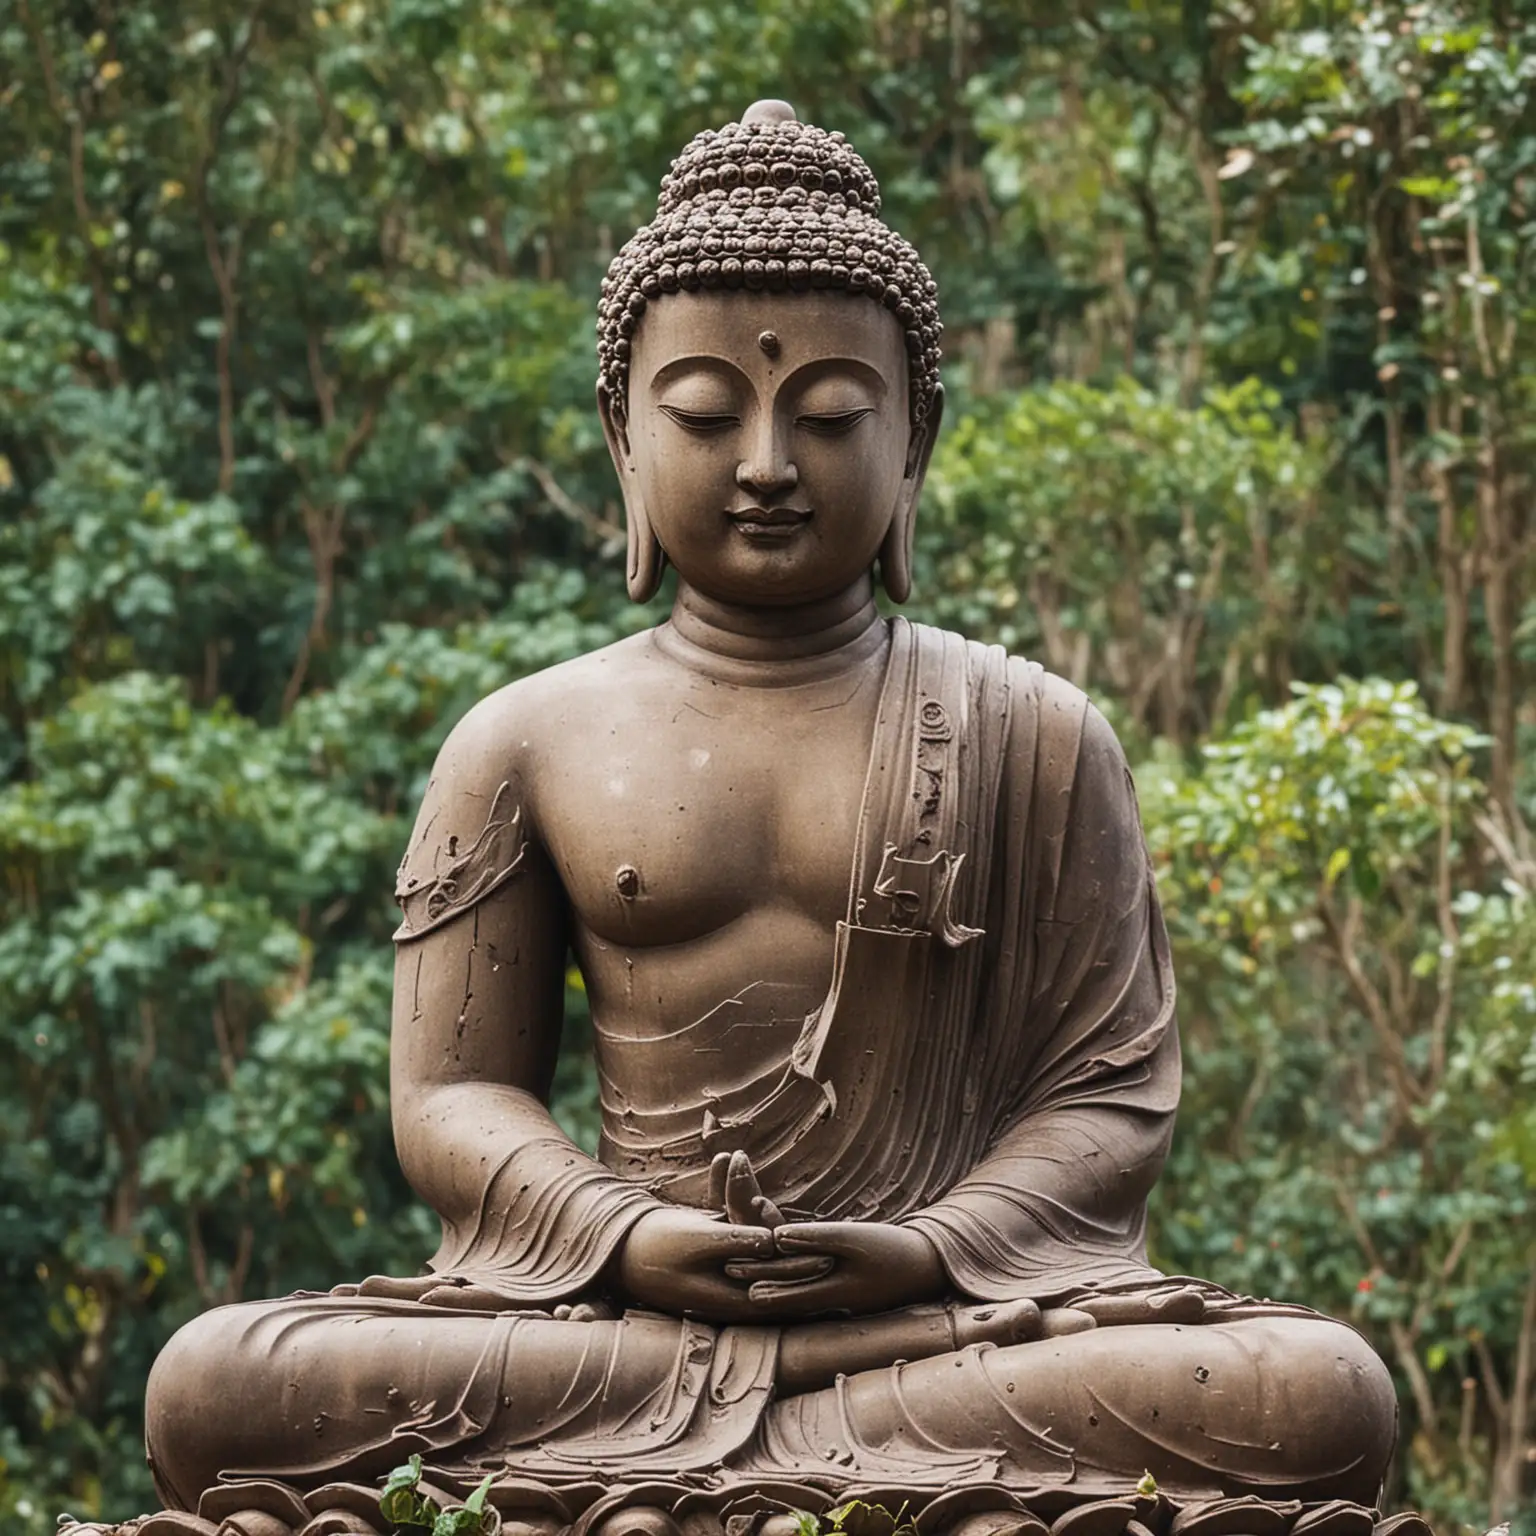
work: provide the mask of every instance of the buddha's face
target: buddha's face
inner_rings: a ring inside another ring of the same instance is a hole
[[[618,430],[604,412],[632,520],[642,516],[683,580],[710,597],[733,603],[778,606],[817,601],[846,589],[868,573],[891,529],[911,516],[939,412],[914,436],[908,406],[908,368],[902,330],[892,314],[864,297],[833,290],[786,295],[733,291],[671,295],[650,305],[634,337],[625,427]]]

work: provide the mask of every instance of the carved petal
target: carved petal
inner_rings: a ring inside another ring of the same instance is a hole
[[[1431,1528],[1421,1515],[1409,1511],[1381,1521],[1375,1525],[1375,1536],[1433,1536]]]
[[[1332,1500],[1305,1511],[1291,1527],[1291,1536],[1371,1536],[1375,1522],[1373,1510],[1346,1500]]]
[[[379,1488],[354,1483],[331,1483],[304,1494],[304,1501],[310,1516],[339,1511],[348,1512],[380,1525],[385,1523],[379,1512]]]
[[[594,1527],[594,1536],[681,1536],[678,1526],[667,1511],[653,1506],[630,1506],[613,1511]]]
[[[187,1512],[164,1512],[152,1516],[139,1527],[136,1536],[219,1536],[219,1525]]]
[[[301,1496],[289,1487],[271,1480],[251,1480],[213,1486],[205,1492],[199,1502],[198,1515],[219,1524],[239,1516],[243,1522],[238,1526],[243,1536],[270,1536],[270,1528],[244,1519],[246,1515],[264,1514],[281,1522],[283,1531],[300,1528],[310,1517],[310,1512]]]
[[[1061,1515],[1051,1526],[1051,1536],[1121,1536],[1138,1512],[1137,1501],[1128,1499],[1104,1499],[1080,1506]]]
[[[979,1484],[945,1491],[928,1502],[917,1517],[916,1523],[920,1536],[981,1536],[1046,1536],[1045,1523],[1027,1511],[1016,1493],[998,1484]]]
[[[1212,1500],[1186,1506],[1175,1516],[1170,1529],[1170,1536],[1284,1536],[1302,1507],[1297,1501],[1274,1502],[1255,1497]]]
[[[297,1536],[380,1536],[382,1528],[351,1512],[337,1510],[320,1514],[297,1531]]]

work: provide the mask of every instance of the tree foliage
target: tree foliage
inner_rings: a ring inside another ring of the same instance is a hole
[[[564,0],[10,2],[0,8],[0,1276],[0,1519],[23,1534],[51,1530],[53,1511],[127,1513],[150,1500],[139,1447],[142,1382],[169,1331],[205,1305],[419,1263],[431,1234],[389,1151],[385,1075],[391,871],[438,742],[474,698],[651,620],[622,601],[620,513],[591,402],[595,286],[679,143],[761,95],[791,94],[804,116],[848,132],[881,174],[890,219],[919,245],[943,285],[951,423],[936,459],[918,553],[918,613],[1037,655],[1103,700],[1132,749],[1175,942],[1189,1061],[1185,1113],[1154,1226],[1163,1263],[1351,1316],[1399,1379],[1405,1432],[1389,1496],[1471,1526],[1530,1502],[1536,1425],[1536,858],[1529,835],[1536,616],[1531,508],[1536,22],[1502,0],[1432,0],[1344,9],[1311,1],[766,0],[751,6]],[[589,1141],[594,1114],[579,977],[573,976],[556,1108]]]

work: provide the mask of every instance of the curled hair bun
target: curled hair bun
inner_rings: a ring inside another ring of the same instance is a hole
[[[894,313],[906,334],[913,424],[926,419],[938,381],[940,323],[935,282],[911,245],[880,220],[881,197],[875,176],[842,135],[799,122],[785,102],[758,102],[736,123],[700,133],[683,149],[662,181],[656,216],[630,239],[612,262],[602,286],[597,328],[600,377],[620,411],[626,399],[631,338],[648,304],[668,293],[742,288],[754,291],[838,290],[865,295]]]

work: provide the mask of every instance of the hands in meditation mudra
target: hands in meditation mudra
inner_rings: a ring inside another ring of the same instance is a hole
[[[664,180],[659,209],[609,269],[600,321],[600,410],[627,504],[631,595],[649,598],[669,560],[679,580],[669,623],[504,688],[474,707],[443,746],[400,872],[392,1067],[393,1124],[405,1173],[443,1220],[430,1274],[215,1310],[178,1333],[156,1365],[147,1397],[151,1466],[168,1505],[190,1511],[221,1478],[370,1483],[417,1452],[439,1484],[464,1488],[488,1472],[523,1484],[893,1490],[916,1501],[976,1481],[1087,1499],[1130,1492],[1147,1471],[1173,1496],[1374,1501],[1393,1444],[1396,1408],[1388,1373],[1355,1331],[1314,1313],[1161,1276],[1145,1262],[1145,1202],[1167,1151],[1180,1087],[1173,976],[1127,766],[1111,729],[1078,689],[1001,650],[876,613],[873,571],[898,603],[908,594],[914,512],[941,416],[936,288],[913,248],[881,223],[875,179],[845,142],[761,102],[741,122],[695,138]],[[571,1143],[547,1111],[571,949],[591,997],[604,1129],[596,1159]]]

